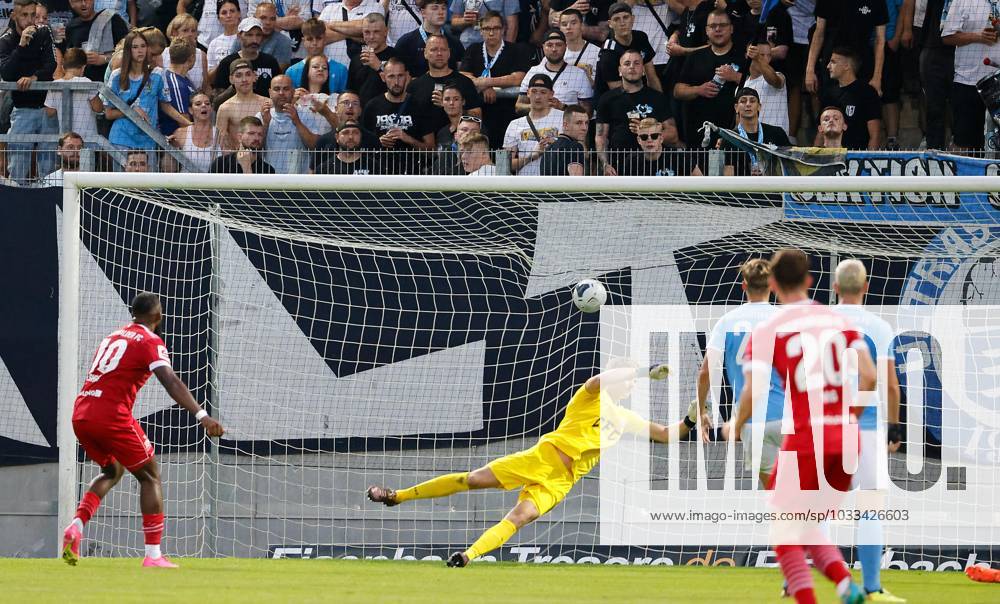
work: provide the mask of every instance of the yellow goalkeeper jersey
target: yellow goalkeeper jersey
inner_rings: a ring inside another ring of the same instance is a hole
[[[539,442],[552,444],[573,460],[573,477],[578,478],[590,471],[599,459],[601,448],[613,445],[626,433],[649,435],[649,422],[630,410],[624,408],[616,403],[602,390],[598,393],[590,393],[582,386],[576,392],[568,404],[563,419],[555,430],[542,436]]]

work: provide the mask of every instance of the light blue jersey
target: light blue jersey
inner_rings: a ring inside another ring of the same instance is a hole
[[[873,360],[877,363],[881,359],[894,360],[894,355],[892,347],[894,336],[892,329],[886,321],[866,310],[860,305],[851,305],[839,304],[831,307],[839,314],[850,320],[858,331],[862,332]],[[878,417],[877,410],[883,404],[877,391],[872,399],[872,405],[866,408],[859,419],[859,426],[861,430],[876,430]]]
[[[767,302],[745,303],[723,315],[713,329],[706,347],[721,352],[723,356],[725,372],[733,391],[733,415],[735,416],[742,390],[744,386],[743,359],[750,334],[757,325],[768,319],[777,312],[778,308]],[[784,406],[784,391],[777,372],[772,369],[771,379],[766,416],[766,421],[781,420]]]

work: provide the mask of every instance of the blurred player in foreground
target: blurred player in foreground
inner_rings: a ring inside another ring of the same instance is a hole
[[[771,270],[768,261],[761,259],[750,259],[741,266],[742,287],[747,297],[747,302],[723,315],[713,328],[707,343],[705,357],[698,376],[698,399],[703,402],[707,400],[713,380],[716,384],[721,376],[718,370],[724,368],[732,391],[733,417],[738,409],[737,404],[745,387],[742,356],[753,328],[777,313],[779,308],[769,303],[770,292],[769,281]],[[760,484],[766,486],[773,471],[782,439],[781,424],[784,402],[784,391],[779,376],[774,372],[771,377],[761,454]],[[752,461],[750,419],[740,437],[744,444],[744,464],[747,469],[752,468]],[[727,422],[722,428],[724,439],[730,438],[728,431],[730,426]]]
[[[497,488],[507,490],[522,487],[517,503],[499,523],[490,528],[466,551],[453,553],[446,564],[451,567],[464,567],[471,561],[503,545],[521,528],[548,512],[564,499],[575,483],[585,476],[599,461],[602,447],[612,446],[626,433],[646,436],[655,442],[666,443],[671,441],[671,430],[676,430],[682,439],[696,426],[699,410],[696,400],[691,402],[686,417],[670,427],[646,420],[616,403],[630,392],[638,375],[635,366],[612,368],[590,378],[573,396],[558,427],[553,431],[542,436],[533,447],[495,460],[477,470],[443,475],[409,488],[394,490],[379,486],[371,486],[367,492],[369,500],[390,506],[416,499],[438,498],[473,489]],[[659,364],[648,369],[648,377],[657,380],[665,378],[669,372],[667,365]]]
[[[840,303],[832,307],[834,311],[848,319],[863,335],[870,354],[877,364],[885,364],[885,371],[878,374],[887,376],[885,387],[887,403],[886,413],[888,450],[895,453],[900,447],[901,433],[899,423],[900,387],[896,371],[893,347],[894,332],[887,322],[864,308],[862,304],[868,289],[867,273],[863,264],[857,259],[847,259],[839,263],[834,272],[834,288],[839,297]],[[861,443],[858,470],[854,477],[853,486],[861,490],[858,495],[858,508],[864,510],[882,509],[884,505],[884,484],[880,489],[878,477],[881,470],[887,471],[888,461],[884,452],[886,446],[878,441],[877,427],[881,411],[880,396],[878,391],[859,417]],[[882,588],[880,579],[883,533],[882,522],[876,518],[858,520],[858,539],[857,552],[862,566],[863,586],[871,602],[885,602],[902,603],[906,601]]]
[[[855,414],[861,411],[848,380],[856,363],[859,391],[870,392],[876,387],[876,370],[862,335],[853,329],[850,322],[829,308],[813,302],[807,295],[812,282],[807,255],[798,249],[782,249],[772,256],[770,286],[784,308],[752,331],[744,359],[744,378],[750,387],[744,388],[731,434],[739,435],[752,413],[754,401],[764,402],[774,369],[782,378],[790,396],[795,431],[784,439],[781,450],[795,453],[797,465],[784,466],[780,456],[771,480],[771,504],[779,514],[792,513],[795,519],[781,518],[771,523],[771,537],[780,567],[787,580],[787,588],[799,604],[815,604],[816,598],[805,552],[809,553],[817,569],[833,582],[844,604],[861,604],[866,594],[851,580],[850,572],[838,548],[829,541],[820,526],[827,513],[838,508],[845,492],[850,489],[852,476],[843,469],[855,465],[860,445]],[[845,414],[845,406],[851,407],[851,415]],[[851,348],[856,354],[845,354]]]
[[[101,473],[90,484],[80,503],[72,523],[64,530],[63,559],[72,566],[78,562],[84,526],[95,513],[102,499],[121,479],[126,469],[134,475],[140,486],[140,501],[145,547],[144,567],[176,568],[159,550],[164,526],[163,504],[160,477],[152,446],[132,412],[137,393],[152,374],[156,376],[173,400],[193,414],[211,437],[221,436],[224,430],[195,400],[188,389],[171,368],[168,352],[158,332],[162,319],[161,303],[155,294],[144,292],[137,295],[131,303],[132,322],[104,338],[96,353],[84,385],[75,402],[72,420],[74,433],[89,457],[101,467]]]

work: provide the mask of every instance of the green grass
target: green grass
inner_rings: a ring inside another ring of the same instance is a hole
[[[209,602],[364,602],[372,604],[458,602],[488,603],[535,602],[580,604],[590,602],[741,602],[790,603],[777,597],[781,582],[779,570],[712,567],[672,567],[576,566],[519,564],[476,564],[464,569],[448,569],[441,563],[377,561],[202,559],[182,559],[180,570],[141,569],[139,559],[83,559],[77,567],[69,567],[60,560],[0,559],[0,601],[33,604],[49,602]],[[994,603],[1000,601],[1000,585],[976,584],[959,572],[885,571],[882,583],[912,603]],[[839,602],[827,581],[817,575],[819,602]]]

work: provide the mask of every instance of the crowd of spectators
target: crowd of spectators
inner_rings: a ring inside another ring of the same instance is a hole
[[[0,76],[18,87],[9,94],[9,135],[62,135],[57,151],[28,141],[7,144],[6,172],[20,184],[34,176],[46,183],[79,166],[80,153],[100,134],[121,151],[118,169],[242,173],[491,174],[501,148],[513,174],[703,174],[707,155],[690,149],[727,148],[703,123],[732,128],[749,140],[780,145],[839,145],[855,149],[897,149],[903,91],[922,97],[927,147],[982,149],[985,108],[974,84],[997,70],[983,59],[997,52],[998,5],[988,0],[779,0],[762,21],[763,0],[58,0],[14,0],[10,21],[0,38]],[[96,92],[73,91],[73,117],[59,125],[63,93],[30,89],[33,81],[102,81],[135,112],[131,116]],[[725,172],[752,175],[756,168],[744,153],[733,153]],[[162,134],[186,162],[160,150],[151,130]]]

